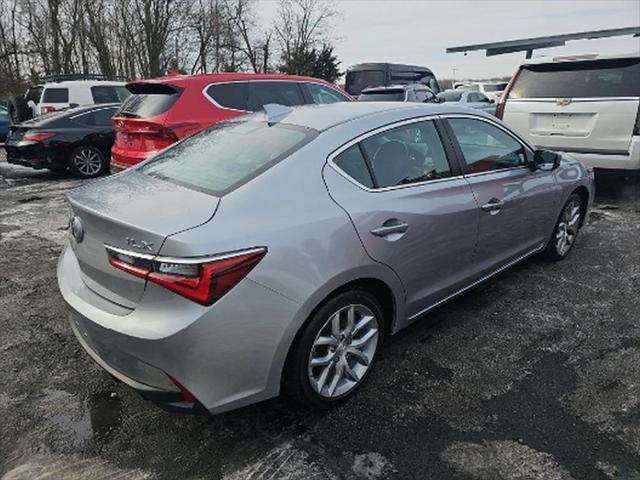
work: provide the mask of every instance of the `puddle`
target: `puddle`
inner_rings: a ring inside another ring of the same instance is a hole
[[[121,401],[113,392],[103,392],[91,395],[88,402],[83,402],[73,395],[65,391],[48,389],[41,408],[45,409],[44,416],[64,437],[64,441],[69,441],[74,447],[80,447],[90,440],[101,441],[109,437],[111,433],[119,427],[120,421]]]

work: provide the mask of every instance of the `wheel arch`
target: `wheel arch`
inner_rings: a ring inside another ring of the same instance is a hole
[[[589,205],[589,191],[584,185],[580,185],[572,191],[570,195],[576,194],[580,196],[582,202],[583,208],[581,212],[581,218],[580,225],[582,226],[586,217],[586,213]]]

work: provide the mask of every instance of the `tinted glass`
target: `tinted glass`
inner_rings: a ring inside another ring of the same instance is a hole
[[[395,90],[372,91],[363,93],[358,97],[358,101],[405,101],[405,91],[402,89],[393,89]]]
[[[387,187],[413,183],[449,177],[451,174],[449,165],[437,131],[432,122],[427,121],[412,124],[393,129],[368,138],[361,143],[371,161],[372,168],[378,187]]]
[[[471,119],[451,119],[449,121],[459,144],[470,173],[476,173],[520,166],[524,165],[526,161],[526,156],[524,148],[519,142],[502,130],[485,122]]]
[[[361,71],[347,72],[345,85],[347,92],[356,95],[360,93],[365,88],[385,85],[385,72],[381,70],[365,70]]]
[[[45,88],[43,95],[42,102],[45,103],[68,103],[69,99],[69,92],[67,88]]]
[[[580,98],[599,97],[640,96],[640,59],[622,59],[618,60],[584,61],[578,62],[565,62],[553,64],[529,65],[522,67],[509,94],[509,98]]]
[[[71,117],[71,119],[78,121],[83,124],[95,126],[111,127],[111,120],[114,115],[118,109],[115,107],[110,108],[103,108],[94,110],[78,115]]]
[[[236,83],[220,84],[211,85],[207,90],[207,94],[218,104],[223,107],[237,110],[248,111],[248,106],[249,88],[248,83],[244,82],[234,82]]]
[[[437,96],[442,99],[446,102],[459,102],[463,94],[463,91],[459,90],[455,91],[447,91],[439,93]]]
[[[501,83],[497,84],[485,84],[484,87],[484,91],[489,92],[493,92],[502,91],[506,88],[507,84],[508,83]]]
[[[335,157],[333,161],[342,171],[362,185],[373,188],[374,184],[372,180],[365,160],[358,145],[354,145]]]
[[[350,99],[342,95],[335,90],[329,87],[324,86],[319,84],[307,83],[306,88],[308,89],[309,93],[313,99],[314,103],[319,104],[327,104],[348,101],[350,101]]]
[[[314,130],[282,124],[270,125],[260,122],[230,122],[196,134],[157,155],[140,169],[145,173],[162,178],[187,187],[213,194],[221,194],[265,171],[271,166],[295,151],[317,134]]]
[[[159,115],[169,110],[175,103],[180,95],[179,92],[174,91],[169,93],[132,94],[123,104],[117,116],[121,116],[137,118],[145,118]]]
[[[289,106],[301,105],[306,103],[303,97],[300,85],[296,82],[276,82],[267,81],[263,82],[250,82],[249,93],[249,110],[254,111],[260,111],[265,104],[277,104]]]
[[[91,89],[92,96],[94,103],[98,104],[109,103],[120,103],[130,96],[132,94],[123,86],[93,86]]]

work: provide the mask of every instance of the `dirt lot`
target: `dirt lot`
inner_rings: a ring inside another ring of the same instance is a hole
[[[640,479],[640,182],[620,182],[608,196],[600,196],[590,224],[584,228],[576,249],[567,261],[553,265],[534,258],[444,307],[390,341],[370,381],[354,400],[330,412],[310,413],[279,399],[216,417],[168,414],[149,404],[95,366],[73,338],[55,279],[55,263],[65,240],[67,215],[62,193],[80,182],[69,177],[10,166],[0,158],[0,479],[157,479],[438,479]]]

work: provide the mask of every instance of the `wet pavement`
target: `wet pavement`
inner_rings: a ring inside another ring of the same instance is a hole
[[[361,392],[349,403],[327,412],[308,412],[281,398],[219,416],[169,414],[157,408],[98,368],[75,341],[66,319],[65,307],[56,287],[55,265],[66,236],[67,213],[62,194],[81,182],[65,175],[10,166],[0,158],[0,480],[47,479],[370,479],[640,479],[640,181],[618,180],[599,196],[590,224],[583,229],[575,250],[566,261],[555,264],[533,258],[436,311],[389,341],[374,372]]]

